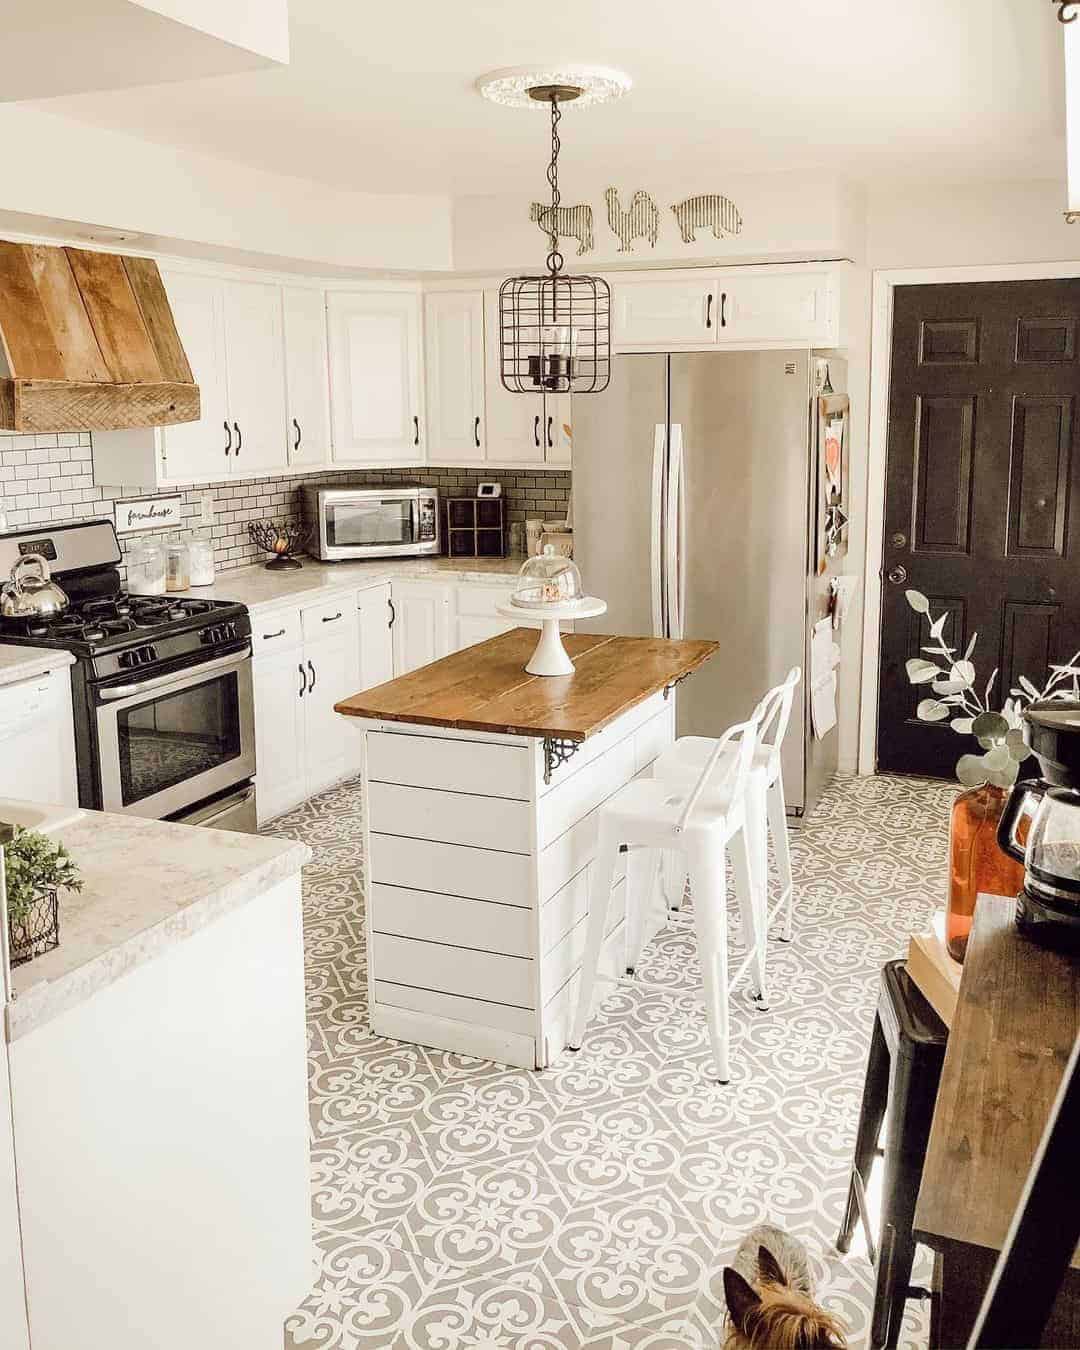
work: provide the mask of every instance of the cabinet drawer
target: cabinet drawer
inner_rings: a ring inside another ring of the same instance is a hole
[[[533,963],[527,959],[489,953],[436,943],[417,941],[376,932],[373,939],[372,976],[378,981],[384,981],[524,1008],[533,1008]]]
[[[341,594],[335,599],[311,606],[304,607],[301,611],[302,628],[305,640],[310,642],[330,635],[334,632],[350,626],[355,627],[357,622],[356,613],[356,595]]]
[[[523,908],[375,882],[371,889],[372,925],[375,932],[469,948],[498,954],[530,958],[533,953],[531,912]]]
[[[273,654],[273,652],[300,644],[302,640],[302,630],[299,609],[288,609],[256,614],[251,616],[253,653],[256,657],[261,653]]]
[[[530,809],[527,802],[369,781],[368,800],[370,828],[377,832],[486,849],[528,854],[531,844]]]
[[[370,837],[372,881],[491,901],[514,906],[529,907],[533,905],[531,858],[523,854],[507,853],[373,832]]]
[[[368,780],[450,791],[525,800],[529,798],[532,757],[527,746],[512,746],[417,735],[371,732],[367,736]]]

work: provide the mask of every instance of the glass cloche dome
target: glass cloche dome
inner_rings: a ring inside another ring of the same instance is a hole
[[[512,597],[512,604],[523,608],[538,609],[554,607],[582,605],[586,599],[583,591],[579,569],[571,559],[555,553],[554,547],[548,544],[542,554],[528,558],[521,567]]]

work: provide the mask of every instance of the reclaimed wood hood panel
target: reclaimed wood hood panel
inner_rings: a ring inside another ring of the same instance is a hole
[[[179,338],[158,268],[154,260],[62,247],[0,241],[0,430],[21,432],[102,431],[197,421],[200,415],[200,393]]]

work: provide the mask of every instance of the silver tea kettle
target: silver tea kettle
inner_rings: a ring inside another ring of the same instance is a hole
[[[0,591],[0,616],[6,618],[25,619],[57,616],[65,612],[69,605],[68,596],[51,578],[48,561],[42,553],[31,552],[20,557],[11,568],[10,578]]]

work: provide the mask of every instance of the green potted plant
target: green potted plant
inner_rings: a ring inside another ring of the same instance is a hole
[[[33,830],[16,829],[12,837],[3,845],[10,966],[15,967],[59,945],[59,921],[58,888],[81,892],[83,885],[77,866],[62,843]]]

